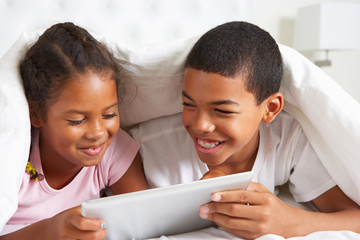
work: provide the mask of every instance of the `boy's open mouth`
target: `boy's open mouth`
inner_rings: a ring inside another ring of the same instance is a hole
[[[225,141],[216,141],[218,142],[212,141],[208,141],[197,139],[197,143],[202,147],[208,149],[214,148],[215,147],[224,142]]]

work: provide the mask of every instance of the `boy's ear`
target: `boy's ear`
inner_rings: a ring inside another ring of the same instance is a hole
[[[263,121],[266,123],[269,123],[273,121],[278,114],[282,111],[284,102],[283,97],[283,95],[279,92],[272,94],[266,101],[266,112],[263,117]]]
[[[33,126],[37,128],[40,128],[41,126],[42,119],[41,117],[39,108],[37,104],[32,101],[28,101],[30,116],[30,121]]]

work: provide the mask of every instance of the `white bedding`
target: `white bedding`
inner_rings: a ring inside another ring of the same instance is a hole
[[[318,68],[291,48],[281,46],[285,68],[283,84],[281,90],[284,94],[286,103],[285,109],[299,120],[324,165],[337,183],[349,197],[360,204],[360,159],[357,148],[360,144],[360,105]],[[120,107],[121,111],[122,126],[130,126],[151,119],[167,115],[171,115],[181,111],[180,99],[182,78],[183,62],[187,52],[198,37],[194,37],[186,40],[182,40],[140,48],[132,51],[112,41],[102,38],[111,45],[118,57],[122,59],[123,63],[137,84],[139,93],[134,101],[126,103]],[[2,155],[12,159],[12,166],[0,179],[3,183],[13,176],[19,176],[16,169],[23,169],[27,160],[27,153],[29,146],[29,120],[27,116],[27,108],[16,67],[16,62],[21,54],[33,40],[37,34],[32,33],[28,35],[23,35],[7,54],[1,58],[1,62],[12,68],[2,68],[0,74],[0,93],[7,92],[0,95],[0,102],[4,107],[0,109],[0,115],[11,119],[7,121],[1,121],[0,130],[1,149]],[[215,228],[209,228],[204,230],[173,236],[164,236],[158,239],[242,239]],[[342,239],[351,240],[360,239],[360,234],[344,231],[313,233],[305,237],[291,238],[297,240],[314,239]],[[266,240],[285,239],[279,236],[267,235],[258,239]],[[12,119],[18,119],[21,118],[22,124],[13,124]],[[8,106],[13,106],[17,111],[9,112]],[[18,156],[13,156],[8,154],[15,149]],[[13,133],[8,140],[5,134]],[[147,174],[152,174],[150,169]],[[6,178],[2,178],[5,174]]]
[[[261,237],[257,238],[257,240],[285,240],[283,239],[292,240],[360,240],[360,235],[350,231],[323,231],[321,232],[317,232],[301,237],[284,238],[280,236],[271,234],[265,235]],[[243,238],[241,238],[217,228],[212,227],[201,230],[193,232],[178,235],[174,236],[163,236],[159,238],[153,238],[150,240],[156,240],[154,239],[163,240],[195,240],[193,239],[200,240],[206,240],[210,239],[225,240],[231,239],[236,240],[246,240]]]
[[[299,121],[302,126],[314,149],[325,167],[335,181],[346,194],[360,205],[360,155],[358,149],[360,145],[360,104],[341,88],[337,83],[311,62],[294,50],[288,47],[281,46],[284,64],[284,73],[282,85],[280,91],[284,94],[285,102],[284,110],[288,112]]]

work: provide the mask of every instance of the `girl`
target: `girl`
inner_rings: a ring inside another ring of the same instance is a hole
[[[105,223],[99,220],[88,219],[81,216],[80,204],[84,201],[100,197],[100,191],[108,187],[116,194],[140,190],[148,188],[144,175],[141,161],[137,153],[139,146],[123,130],[119,129],[118,99],[122,96],[123,71],[106,47],[96,40],[85,30],[71,23],[59,23],[48,29],[29,50],[20,65],[20,71],[29,105],[31,123],[33,127],[32,144],[28,165],[19,194],[18,210],[6,225],[29,225],[17,231],[0,237],[0,239],[38,239],[40,235],[42,239],[104,239],[106,235]]]

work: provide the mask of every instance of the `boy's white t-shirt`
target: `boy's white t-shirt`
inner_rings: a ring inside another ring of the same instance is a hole
[[[262,123],[260,127],[260,143],[258,153],[252,170],[254,174],[252,181],[261,183],[271,191],[275,193],[275,187],[289,182],[289,188],[296,201],[301,202],[311,201],[336,185],[321,163],[310,144],[298,122],[285,112],[281,112],[273,122],[268,124]],[[199,180],[208,170],[208,166],[199,160],[193,141],[186,132],[181,121],[181,114],[174,115],[160,118],[143,123],[129,132],[140,145],[140,153],[142,157],[146,176],[150,187],[158,187]]]

